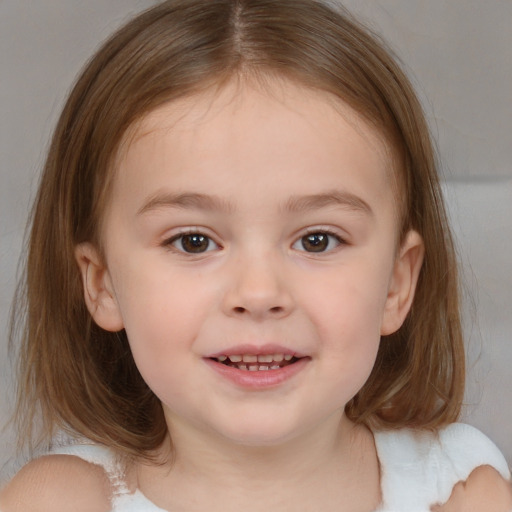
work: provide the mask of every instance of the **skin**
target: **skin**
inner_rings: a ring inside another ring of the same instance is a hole
[[[263,473],[269,481],[279,482],[278,474],[294,474],[308,492],[303,497],[294,484],[286,501],[345,504],[348,510],[371,510],[379,501],[376,452],[367,432],[352,425],[344,418],[343,407],[364,384],[373,366],[382,334],[390,333],[399,327],[409,308],[422,258],[422,243],[417,233],[410,233],[404,246],[397,248],[397,218],[388,152],[380,137],[359,120],[344,104],[333,108],[332,99],[288,83],[275,83],[270,91],[235,83],[221,91],[163,107],[144,119],[119,161],[118,172],[104,226],[105,265],[90,245],[79,248],[78,259],[87,277],[88,303],[97,323],[110,330],[126,328],[135,360],[145,380],[161,400],[178,459],[165,487],[187,488],[189,474],[219,475],[217,486],[244,489],[242,502]],[[273,343],[308,357],[306,365],[297,375],[278,386],[259,391],[242,389],[213,372],[203,359],[209,355],[232,350],[240,344],[260,346]],[[142,468],[138,473],[138,484],[157,504],[175,510],[188,505],[177,503],[176,493],[160,492],[156,472]],[[186,253],[178,236],[193,232],[212,239],[207,251],[199,254]],[[313,233],[329,233],[327,250],[316,253],[304,249],[304,236]],[[356,441],[365,446],[362,458],[349,448]],[[328,484],[311,482],[312,472]],[[196,477],[192,486],[197,497],[200,486]],[[240,485],[232,485],[236,475],[243,475]],[[339,481],[348,482],[340,496]],[[260,484],[254,491],[261,505]],[[356,483],[350,472],[361,477]]]
[[[169,464],[169,442],[160,448],[161,465],[132,464],[127,481],[164,510],[261,511],[273,507],[282,510],[373,511],[380,502],[379,468],[373,437],[364,427],[352,425],[344,415],[344,406],[364,384],[374,363],[381,336],[398,330],[410,307],[423,257],[422,237],[411,231],[399,247],[392,159],[383,140],[345,105],[324,95],[287,82],[274,82],[266,89],[235,81],[223,89],[163,106],[138,123],[119,157],[112,195],[103,225],[104,258],[90,243],[78,246],[76,254],[83,278],[87,305],[97,324],[112,332],[125,327],[139,371],[162,402],[175,453],[174,464]],[[223,377],[208,364],[209,355],[227,352],[241,344],[257,346],[272,343],[306,357],[299,372],[278,385],[250,390]],[[205,252],[186,252],[190,234],[205,236]],[[320,253],[311,250],[307,236],[315,234],[329,241]],[[212,501],[211,496],[221,490],[223,499]]]
[[[84,255],[78,259],[95,281],[88,301],[98,323],[113,331],[125,327],[139,371],[163,403],[170,429],[196,429],[199,435],[218,436],[219,441],[261,446],[274,446],[308,433],[328,419],[338,425],[344,405],[364,384],[373,366],[381,336],[396,329],[407,311],[421,257],[421,239],[412,232],[397,262],[396,213],[387,154],[382,142],[345,107],[345,117],[336,111],[323,96],[288,85],[284,91],[277,85],[273,96],[253,88],[232,86],[216,96],[208,95],[160,109],[145,119],[121,160],[104,226],[105,267],[91,247],[83,247]],[[257,345],[274,344],[310,357],[304,371],[278,388],[260,392],[246,392],[218,377],[202,360],[209,355],[229,351],[241,344]],[[196,254],[185,253],[177,236],[191,232],[211,238],[207,252]],[[310,232],[332,232],[326,252],[310,253],[302,247],[302,238]],[[335,202],[332,193],[346,194]]]

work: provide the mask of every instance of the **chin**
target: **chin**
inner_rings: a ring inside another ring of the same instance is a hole
[[[296,438],[300,437],[303,433],[302,429],[297,428],[297,425],[292,425],[286,422],[272,421],[251,421],[251,418],[247,418],[248,421],[235,424],[231,422],[227,428],[219,428],[217,431],[226,441],[236,445],[250,447],[274,447],[286,444]]]

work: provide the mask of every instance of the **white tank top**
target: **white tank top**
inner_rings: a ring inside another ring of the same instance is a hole
[[[506,461],[496,446],[484,435],[472,426],[456,423],[434,433],[404,429],[400,430],[373,432],[380,466],[382,503],[376,512],[429,512],[432,505],[447,502],[456,483],[466,480],[472,471],[479,466],[488,465],[493,467],[508,481],[511,476]],[[51,453],[73,455],[104,468],[111,482],[113,490],[112,507],[111,512],[169,512],[158,507],[150,501],[138,490],[131,494],[123,479],[123,468],[109,449],[96,445],[79,444],[55,449]]]

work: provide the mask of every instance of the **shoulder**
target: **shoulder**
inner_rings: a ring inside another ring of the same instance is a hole
[[[497,503],[506,503],[510,474],[507,462],[495,444],[482,433],[469,425],[455,423],[435,431],[403,429],[375,433],[376,446],[381,466],[381,485],[384,499],[390,510],[418,510],[418,503],[426,510],[434,503],[441,504],[456,503],[463,499],[467,502],[478,500],[480,496],[488,496],[494,485],[503,494]],[[453,508],[438,508],[439,511],[447,512],[473,509],[450,505]],[[502,512],[510,512],[511,507],[505,505]],[[483,506],[480,510],[493,511]]]
[[[75,456],[65,455],[49,455],[34,460],[22,468],[0,493],[0,507],[3,512],[67,512],[71,509],[77,512],[108,512],[110,508],[110,484],[107,476],[102,467],[85,461]]]
[[[466,480],[475,469],[484,466],[489,466],[495,469],[506,480],[510,479],[510,472],[506,460],[496,445],[485,435],[476,428],[466,424],[458,423],[454,423],[439,431],[439,446],[444,455],[449,458],[458,473],[462,476],[461,480]]]
[[[470,511],[479,512],[484,510],[487,512],[508,512],[512,510],[512,487],[510,482],[506,480],[493,468],[489,466],[481,466],[472,471],[467,480],[456,484],[448,501],[443,505],[433,509],[434,512],[454,512],[461,511],[472,512]]]
[[[506,479],[510,479],[510,472],[506,461],[501,452],[491,440],[477,429],[469,425],[461,423],[454,423],[435,431],[408,429],[403,429],[375,433],[377,449],[384,461],[390,465],[400,467],[413,465],[418,469],[422,468],[425,472],[432,473],[442,478],[451,473],[459,480],[466,480],[473,470],[481,466],[490,466],[494,468]]]

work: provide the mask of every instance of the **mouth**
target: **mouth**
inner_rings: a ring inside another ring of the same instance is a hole
[[[273,354],[264,354],[260,355],[248,354],[224,355],[220,355],[210,358],[212,361],[220,363],[223,365],[243,371],[256,372],[270,372],[278,370],[291,365],[299,361],[303,357],[296,357],[295,355],[279,353]]]
[[[248,390],[265,390],[279,387],[286,382],[294,379],[305,371],[311,360],[310,356],[285,349],[278,346],[269,346],[254,347],[250,346],[233,348],[228,352],[219,352],[215,354],[210,354],[205,360],[210,368],[223,378],[238,387]]]

